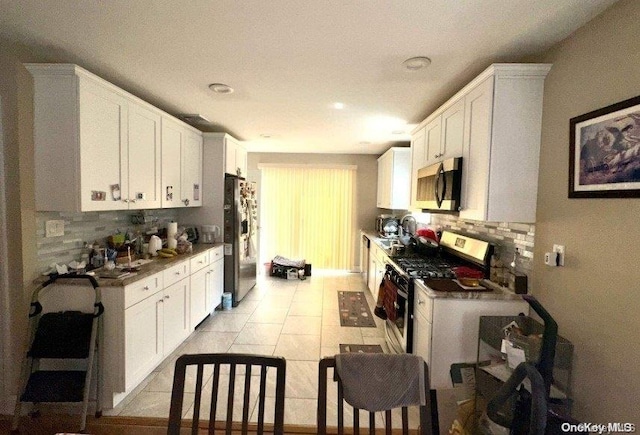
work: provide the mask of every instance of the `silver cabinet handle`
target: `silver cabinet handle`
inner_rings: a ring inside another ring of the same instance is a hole
[[[123,199],[122,201],[126,203],[130,202],[129,201],[129,199]]]
[[[143,290],[149,290],[149,286],[145,286],[144,285]]]
[[[424,304],[424,300],[423,302],[422,300],[418,298],[418,305],[420,305]]]
[[[190,201],[188,200],[190,199],[184,199],[182,202],[186,205],[184,206],[188,206]]]
[[[170,297],[171,296],[168,295],[164,296],[164,299],[170,299]]]
[[[180,272],[175,272],[175,275],[179,275],[182,273]]]
[[[131,201],[129,202],[136,203],[136,199],[132,199],[128,201]]]

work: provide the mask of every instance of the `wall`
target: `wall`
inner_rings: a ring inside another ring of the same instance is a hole
[[[640,31],[640,2],[636,0],[623,0],[590,22],[544,55],[532,60],[554,63],[545,85],[542,137],[532,291],[558,322],[560,334],[572,341],[575,347],[574,374],[575,416],[583,421],[594,422],[629,421],[640,425],[640,408],[637,403],[640,390],[640,347],[637,343],[640,329],[640,270],[637,265],[640,254],[640,199],[568,199],[569,119],[640,94],[640,51],[637,44]],[[566,245],[566,264],[564,268],[548,268],[543,263],[543,254],[555,243]]]
[[[104,247],[104,239],[113,234],[129,231],[134,234],[140,231],[144,233],[148,229],[152,227],[165,228],[167,222],[177,221],[178,209],[165,209],[161,210],[145,210],[146,216],[154,222],[145,226],[132,224],[131,217],[139,211],[120,211],[76,213],[56,212],[36,212],[37,244],[37,272],[44,272],[52,263],[67,264],[73,260],[80,261],[81,254],[86,251],[85,244],[92,243],[97,240]],[[46,220],[65,220],[65,236],[45,238],[45,224]]]
[[[431,214],[431,227],[441,226],[445,230],[466,234],[491,242],[495,247],[495,253],[506,267],[514,260],[514,255],[517,247],[519,253],[516,263],[516,271],[531,276],[533,268],[533,264],[535,232],[535,225],[522,223],[490,222],[481,222],[458,219],[456,215],[436,214]]]
[[[251,176],[257,178],[258,164],[265,163],[300,164],[322,164],[357,165],[356,188],[356,209],[357,213],[356,220],[357,229],[373,229],[375,225],[375,219],[380,210],[375,207],[377,199],[377,155],[326,154],[310,154],[266,153],[248,153],[248,171]],[[354,245],[355,257],[353,262],[354,270],[359,266],[359,252],[360,234],[357,230],[353,241]]]
[[[15,393],[15,384],[20,366],[25,336],[29,297],[33,288],[31,283],[37,274],[35,267],[35,225],[33,171],[33,84],[30,74],[6,48],[0,46],[0,115],[2,155],[0,174],[0,195],[3,205],[0,209],[0,231],[1,241],[0,256],[0,357],[2,366],[0,380],[0,410],[6,407],[2,400]]]

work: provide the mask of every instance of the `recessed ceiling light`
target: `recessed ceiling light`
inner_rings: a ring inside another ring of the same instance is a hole
[[[219,83],[213,83],[209,85],[209,88],[214,92],[220,94],[229,94],[234,92],[234,89],[229,86],[225,84]]]
[[[340,110],[344,109],[344,103],[338,102],[337,102],[333,104],[333,106],[334,108]]]
[[[264,139],[269,139],[273,136],[270,134],[260,134],[260,137]]]
[[[405,60],[402,64],[407,71],[416,71],[425,68],[431,64],[431,60],[427,57],[418,56],[420,57],[413,57]]]
[[[359,144],[364,146],[371,145],[372,143],[368,141],[362,141],[360,142],[359,143]]]

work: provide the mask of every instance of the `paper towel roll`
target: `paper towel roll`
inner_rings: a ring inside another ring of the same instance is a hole
[[[171,222],[167,224],[167,242],[168,248],[173,249],[177,248],[177,241],[176,237],[177,231],[177,222]]]

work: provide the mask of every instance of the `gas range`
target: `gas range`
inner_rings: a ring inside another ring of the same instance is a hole
[[[391,258],[393,267],[397,272],[409,279],[455,279],[456,275],[454,271],[455,267],[462,266],[481,271],[486,274],[489,269],[489,261],[494,248],[487,242],[467,236],[445,231],[440,241],[440,252],[434,256],[422,256],[413,254],[396,256]]]
[[[451,268],[459,264],[441,257],[398,256],[391,259],[399,268],[403,272],[410,278],[416,279],[435,278],[447,278],[451,279],[455,278],[455,274]]]

